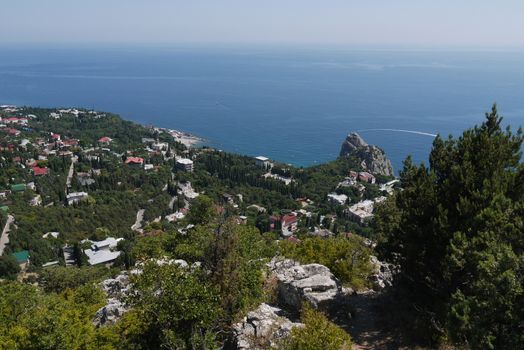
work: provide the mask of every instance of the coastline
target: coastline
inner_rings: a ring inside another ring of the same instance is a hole
[[[206,143],[207,140],[201,137],[194,134],[188,132],[175,129],[168,128],[158,127],[152,124],[146,125],[140,123],[134,122],[136,123],[144,126],[144,127],[167,133],[171,135],[175,141],[181,143],[188,148],[198,147]],[[80,107],[72,107],[66,108],[60,107],[62,108],[47,108],[50,109],[55,109],[60,112],[65,112],[78,115],[79,112],[84,111],[95,114],[99,113],[103,114],[104,112],[93,110],[88,108]],[[35,108],[32,106],[19,106],[14,104],[10,104],[2,103],[0,106],[0,110],[7,112],[17,112],[24,108]],[[126,119],[121,115],[117,115],[123,120],[131,121],[130,119]]]
[[[167,133],[171,135],[175,141],[181,143],[188,148],[192,148],[201,145],[207,141],[203,138],[198,136],[187,132],[174,129],[164,128],[160,128],[154,127],[155,130],[159,130]]]

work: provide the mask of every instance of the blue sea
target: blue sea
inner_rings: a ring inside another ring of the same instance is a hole
[[[524,125],[524,51],[426,50],[319,47],[254,47],[242,46],[214,47],[164,46],[40,47],[0,47],[0,104],[28,105],[46,107],[82,107],[119,113],[122,117],[142,123],[183,130],[205,138],[208,144],[221,149],[249,155],[264,155],[276,160],[300,166],[314,165],[337,158],[343,140],[349,132],[358,131],[367,142],[383,147],[398,172],[405,157],[411,154],[416,162],[426,162],[433,139],[432,134],[456,135],[464,129],[483,121],[484,114],[496,100],[506,123],[516,126]]]

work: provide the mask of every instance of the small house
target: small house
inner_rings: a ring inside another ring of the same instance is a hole
[[[193,161],[189,159],[185,158],[180,158],[176,160],[176,168],[183,171],[188,172],[192,172],[193,170]]]
[[[261,167],[266,168],[270,165],[270,161],[269,158],[262,156],[259,156],[255,157],[255,162],[257,166]]]
[[[342,205],[346,204],[347,200],[348,200],[348,196],[344,194],[331,193],[327,195],[329,201],[334,205]]]
[[[102,137],[97,141],[101,144],[108,144],[112,142],[113,140],[109,137],[106,136]]]
[[[375,184],[376,180],[375,176],[374,176],[368,172],[360,172],[358,175],[358,180],[363,182],[367,182],[373,184]]]
[[[88,258],[89,265],[93,265],[104,264],[108,265],[114,262],[120,255],[120,251],[114,251],[119,243],[123,238],[116,239],[112,237],[110,237],[102,241],[91,241],[91,249],[85,249],[84,252]]]
[[[374,205],[374,201],[370,200],[365,200],[355,204],[349,208],[344,211],[345,215],[351,220],[356,222],[364,226],[373,216]]]
[[[136,167],[140,168],[142,167],[144,163],[144,159],[139,157],[128,157],[125,162],[125,164],[131,167]]]
[[[42,168],[38,166],[34,166],[33,168],[32,166],[32,170],[35,176],[40,176],[47,175],[48,173],[48,168],[44,167],[45,168]]]
[[[287,214],[282,217],[281,222],[281,232],[282,236],[287,237],[291,236],[298,228],[298,219],[296,215],[292,214]]]
[[[86,192],[71,192],[73,193],[69,193],[66,197],[68,205],[72,205],[80,202],[88,197],[88,193]]]
[[[15,258],[21,269],[24,270],[27,266],[29,264],[30,254],[29,256],[29,251],[25,250],[21,250],[23,251],[19,251],[12,254]]]
[[[26,184],[20,183],[22,184],[15,184],[11,185],[11,191],[14,193],[18,192],[22,192],[26,190]]]

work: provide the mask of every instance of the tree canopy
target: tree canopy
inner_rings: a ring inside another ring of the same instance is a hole
[[[436,338],[447,339],[478,349],[503,349],[518,348],[524,344],[524,223],[524,166],[520,163],[523,134],[520,128],[515,134],[508,128],[504,131],[495,105],[481,125],[465,131],[460,137],[436,138],[430,156],[429,167],[413,164],[410,158],[406,159],[401,176],[403,191],[381,210],[377,218],[377,235],[383,238],[380,248],[385,255],[399,264],[402,272],[400,283],[413,302],[413,308],[428,327]]]

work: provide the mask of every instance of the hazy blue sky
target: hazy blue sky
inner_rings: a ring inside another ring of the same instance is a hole
[[[181,43],[309,43],[371,45],[440,46],[511,46],[524,47],[524,1],[519,0],[300,0],[25,0],[5,1],[0,6],[0,43],[46,42],[64,42],[95,43],[100,42]]]

